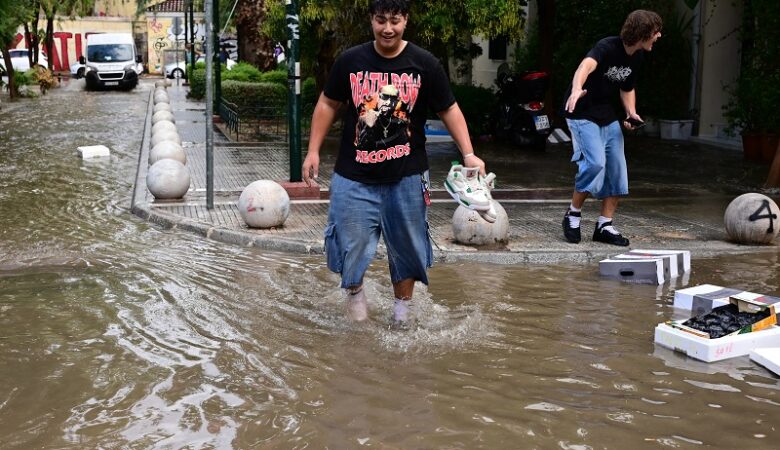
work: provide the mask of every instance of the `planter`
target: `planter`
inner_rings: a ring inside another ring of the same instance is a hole
[[[771,164],[775,156],[776,151],[780,138],[777,134],[767,133],[760,136],[761,140],[761,162],[768,165]]]
[[[745,160],[765,164],[771,164],[774,158],[780,136],[771,133],[757,132],[743,132],[742,137],[743,155]]]
[[[661,139],[668,140],[688,140],[691,136],[693,124],[693,120],[673,120],[659,119],[660,135]]]

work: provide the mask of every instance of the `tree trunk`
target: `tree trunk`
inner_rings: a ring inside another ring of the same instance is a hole
[[[769,173],[764,187],[770,188],[775,187],[780,187],[780,142],[778,144],[773,161],[770,167]]]
[[[262,70],[270,70],[275,66],[274,48],[273,42],[260,32],[260,23],[266,19],[267,9],[263,0],[239,0],[237,5],[235,14],[236,22],[239,60],[247,62]]]
[[[32,62],[38,65],[39,61],[39,51],[40,45],[38,33],[38,28],[39,16],[38,11],[40,11],[40,2],[37,1],[33,3],[33,10],[37,12],[34,14],[30,24],[31,31],[32,32],[28,31],[29,41],[30,39],[29,45],[30,53],[32,56]]]
[[[47,22],[46,31],[46,36],[45,40],[47,56],[47,65],[49,70],[52,71],[53,69],[54,58],[53,56],[54,40],[53,36],[54,30],[54,24],[56,12],[56,7],[54,7],[51,12],[51,15],[46,17]]]
[[[15,99],[18,95],[18,91],[15,80],[15,71],[14,71],[9,49],[4,45],[0,45],[0,51],[3,56],[7,73],[8,81],[8,88],[10,99]]]

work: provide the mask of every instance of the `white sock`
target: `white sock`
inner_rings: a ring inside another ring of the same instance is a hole
[[[614,235],[621,234],[612,225],[607,226],[602,229],[609,232]],[[603,216],[599,216],[598,222],[598,226],[601,227],[604,223],[612,221],[612,218],[608,218]]]
[[[574,212],[581,212],[581,208],[577,208],[572,204],[570,204],[569,209]]]
[[[393,316],[394,320],[403,322],[409,320],[410,310],[410,306],[411,300],[404,300],[396,298],[394,301],[393,310]]]
[[[572,228],[580,228],[581,218],[573,215],[569,215],[568,217],[569,225]],[[570,205],[569,210],[573,212],[581,212],[581,209],[577,209],[572,205]]]

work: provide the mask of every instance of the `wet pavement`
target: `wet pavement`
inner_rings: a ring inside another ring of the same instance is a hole
[[[183,139],[192,180],[191,189],[181,201],[156,201],[145,186],[151,124],[152,101],[150,97],[132,210],[139,216],[166,227],[181,229],[232,244],[299,253],[321,253],[323,249],[322,233],[327,217],[327,191],[337,146],[337,137],[329,138],[322,152],[319,181],[322,200],[292,200],[290,217],[282,227],[268,230],[252,229],[246,226],[237,208],[238,197],[245,186],[259,179],[287,181],[289,172],[289,150],[285,142],[233,142],[230,134],[215,133],[215,208],[206,210],[205,149],[205,105],[186,99],[186,87],[173,85],[168,90],[177,126]],[[723,215],[728,204],[742,192],[760,191],[768,167],[742,161],[741,152],[688,142],[663,141],[653,137],[627,136],[626,149],[629,171],[631,194],[621,201],[614,223],[631,241],[631,248],[646,248],[690,250],[694,256],[777,250],[778,246],[745,246],[728,242],[723,223]],[[594,261],[626,250],[592,241],[590,237],[599,213],[599,202],[588,200],[583,210],[583,242],[571,245],[562,237],[561,218],[569,202],[575,167],[570,161],[571,144],[549,145],[545,152],[510,147],[503,144],[477,140],[474,149],[497,176],[497,187],[493,194],[506,211],[509,219],[509,241],[505,246],[480,248],[456,243],[452,228],[452,218],[457,205],[441,187],[451,162],[460,156],[453,144],[429,144],[433,203],[428,213],[435,254],[440,261],[464,259],[505,263],[552,263],[564,261]],[[777,201],[779,192],[765,192]]]

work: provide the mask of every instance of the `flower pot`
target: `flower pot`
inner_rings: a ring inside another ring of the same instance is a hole
[[[659,119],[660,135],[661,139],[668,140],[688,140],[691,136],[693,124],[693,120],[673,120]]]
[[[761,153],[761,162],[765,164],[771,164],[774,158],[780,138],[777,134],[769,133],[764,134],[760,135],[761,143],[760,141]]]

